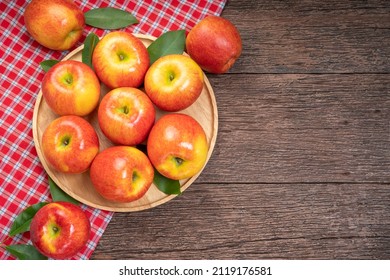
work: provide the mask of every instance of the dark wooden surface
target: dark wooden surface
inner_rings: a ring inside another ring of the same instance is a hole
[[[239,28],[243,41],[243,54],[228,74],[208,76],[215,92],[219,111],[219,128],[217,141],[213,155],[204,171],[195,183],[180,196],[161,206],[145,211],[130,213],[115,213],[91,259],[390,259],[390,1],[307,1],[260,1],[230,0],[221,16],[228,18]]]

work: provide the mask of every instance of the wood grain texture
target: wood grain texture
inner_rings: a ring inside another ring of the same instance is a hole
[[[243,184],[194,184],[184,195],[151,210],[133,213],[119,213],[115,214],[95,253],[93,258],[106,259],[226,259],[299,258],[327,259],[340,258],[356,259],[363,258],[390,258],[390,238],[388,234],[390,227],[390,190],[388,185],[372,184]]]
[[[390,2],[383,0],[330,1],[296,0],[279,1],[229,0],[222,15],[230,20],[239,28],[243,41],[243,53],[231,70],[224,75],[208,75],[218,103],[219,127],[215,149],[203,173],[183,195],[148,211],[115,214],[92,257],[94,259],[390,259],[390,14]]]
[[[304,74],[268,75],[253,75],[242,74],[210,77],[210,81],[214,86],[219,112],[219,130],[216,148],[209,163],[199,180],[203,182],[246,182],[250,183],[263,182],[390,182],[390,75],[308,75]]]
[[[236,73],[360,73],[390,73],[390,67],[390,8],[389,1],[339,1],[335,0],[327,1],[262,1],[253,0],[249,1],[230,1],[222,15],[234,22],[239,30],[243,40],[243,51],[242,56],[230,71]]]

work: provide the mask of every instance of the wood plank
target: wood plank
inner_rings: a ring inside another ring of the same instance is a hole
[[[352,73],[390,73],[390,9],[390,2],[386,0],[370,1],[251,1],[238,1],[230,0],[227,5],[222,15],[232,21],[238,28],[243,40],[243,54],[230,71],[232,73]]]
[[[92,259],[264,259],[272,258],[319,259],[390,259],[390,251],[390,185],[386,184],[221,184],[196,184],[184,192],[182,196],[176,198],[168,203],[146,211],[130,213],[116,213],[102,238]]]
[[[303,75],[299,74],[275,75],[242,75],[210,76],[210,82],[214,87],[219,113],[219,130],[213,155],[198,181],[214,183],[229,182],[245,182],[249,183],[266,182],[390,182],[390,75]]]
[[[219,114],[219,132],[214,152],[202,175],[181,196],[148,211],[128,213],[116,213],[93,254],[93,259],[390,259],[390,254],[390,148],[390,2],[386,0],[329,1],[229,0],[223,15],[239,27],[243,40],[243,54],[227,75],[208,75],[215,92]]]

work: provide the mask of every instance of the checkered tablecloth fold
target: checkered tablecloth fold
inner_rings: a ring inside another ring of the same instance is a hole
[[[0,244],[30,244],[29,233],[20,234],[10,238],[9,233],[10,228],[16,216],[30,205],[44,201],[51,201],[48,184],[48,177],[39,160],[34,145],[32,130],[32,123],[34,106],[44,74],[38,63],[48,59],[62,59],[68,52],[53,51],[41,46],[28,34],[24,25],[23,14],[27,2],[23,0],[6,0],[0,2],[0,73]],[[187,1],[181,0],[160,1],[156,0],[135,1],[123,0],[114,1],[104,0],[96,0],[84,1],[76,0],[75,2],[85,12],[93,8],[106,7],[113,7],[129,11],[138,19],[139,23],[126,28],[127,32],[152,35],[157,37],[167,31],[172,30],[184,29],[188,31],[201,19],[210,14],[220,15],[227,0],[191,0]],[[83,205],[82,207],[90,219],[92,227],[91,237],[87,245],[74,259],[87,259],[91,256],[111,218],[114,213],[97,209]],[[110,31],[86,26],[82,40],[75,47],[81,44],[88,33],[93,32],[100,37]],[[0,259],[13,259],[14,257],[9,254],[0,245]]]

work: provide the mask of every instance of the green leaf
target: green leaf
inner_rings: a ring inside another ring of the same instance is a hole
[[[76,200],[70,196],[60,189],[54,181],[49,177],[49,183],[50,191],[53,201],[63,201],[70,202],[74,204],[79,205],[80,203]]]
[[[163,34],[148,46],[148,51],[150,59],[150,64],[152,64],[159,58],[166,55],[171,54],[181,54],[184,52],[185,42],[185,30],[179,30],[175,31],[169,31]]]
[[[48,258],[40,253],[33,245],[19,244],[15,244],[17,245],[10,245],[5,247],[8,252],[16,257],[21,260],[47,260]]]
[[[10,230],[10,236],[13,236],[17,234],[25,232],[30,230],[30,225],[33,218],[37,211],[47,204],[47,202],[41,202],[30,206],[23,211],[16,217],[14,222]]]
[[[90,33],[86,38],[84,42],[84,47],[82,51],[82,62],[86,64],[92,69],[93,69],[92,62],[92,55],[94,50],[96,46],[99,41],[99,37],[95,34],[94,33]]]
[[[103,29],[117,29],[126,27],[133,24],[138,23],[138,20],[130,13],[126,11],[111,7],[104,8],[100,8],[92,9],[84,13],[85,19],[86,24],[95,27]]]
[[[46,73],[49,69],[60,61],[56,60],[45,60],[40,63],[40,65]]]
[[[181,194],[180,186],[180,182],[178,180],[174,180],[167,178],[159,173],[155,168],[154,173],[154,177],[153,181],[157,188],[164,193],[169,195],[173,194],[177,194],[177,195]]]

